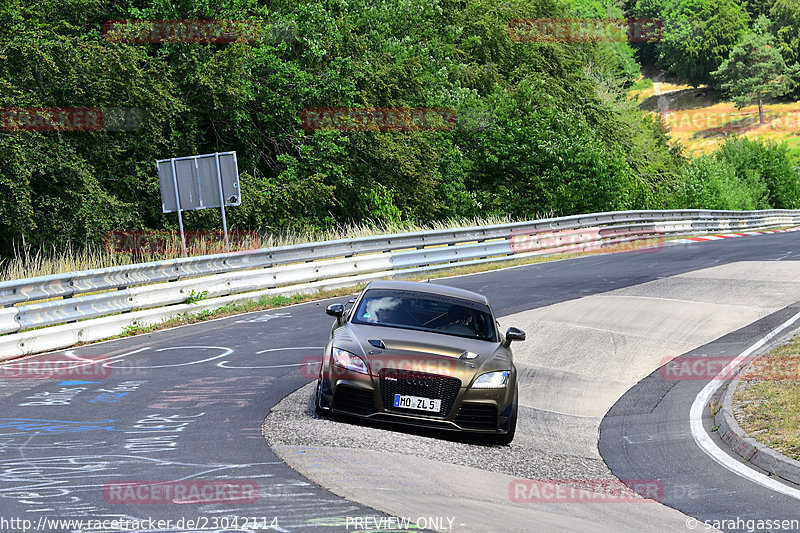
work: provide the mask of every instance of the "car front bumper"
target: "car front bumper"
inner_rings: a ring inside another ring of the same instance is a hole
[[[403,384],[398,387],[376,376],[354,375],[345,375],[335,379],[323,378],[320,383],[320,388],[323,408],[332,412],[371,420],[438,429],[487,434],[504,434],[508,432],[513,410],[516,386],[515,372],[505,388],[491,389],[477,389],[459,386],[453,390],[434,391],[426,395],[423,388]],[[411,393],[418,396],[442,399],[442,413],[431,413],[393,407],[390,400],[394,393]]]

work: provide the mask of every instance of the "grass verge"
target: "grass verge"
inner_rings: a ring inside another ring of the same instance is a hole
[[[764,103],[765,123],[759,124],[758,106],[753,105],[738,109],[732,102],[723,100],[717,92],[709,87],[697,88],[668,81],[654,81],[648,87],[644,78],[630,87],[627,95],[637,101],[642,109],[661,115],[670,132],[671,144],[682,146],[688,155],[693,157],[711,153],[728,139],[738,135],[767,141],[786,142],[790,149],[796,149],[800,141],[800,102],[768,101]],[[657,76],[659,72],[651,72],[650,76]]]
[[[794,338],[753,362],[746,371],[739,384],[733,398],[733,409],[735,417],[740,426],[753,438],[776,451],[796,460],[800,460],[800,334]]]

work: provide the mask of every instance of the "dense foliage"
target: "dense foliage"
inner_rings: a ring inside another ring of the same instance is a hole
[[[669,142],[664,126],[627,99],[624,88],[639,76],[633,49],[628,43],[558,42],[512,42],[507,28],[510,19],[587,16],[626,16],[614,3],[555,0],[311,0],[299,2],[248,0],[13,0],[0,4],[0,108],[137,108],[142,122],[134,131],[45,132],[0,130],[0,256],[22,243],[60,246],[68,241],[99,243],[106,232],[120,229],[175,228],[176,215],[162,215],[155,160],[168,157],[232,150],[237,151],[244,204],[227,212],[233,229],[327,228],[339,223],[364,219],[426,222],[447,217],[505,215],[520,217],[605,210],[671,207],[798,207],[797,181],[781,147],[743,141],[714,156],[689,164]],[[686,74],[703,79],[723,61],[752,16],[733,0],[672,0],[664,12],[681,26],[687,17],[706,17],[701,33],[714,36],[715,44],[668,38],[655,53],[666,66],[701,68]],[[303,108],[328,107],[443,107],[484,118],[447,131],[373,132],[307,131],[300,126]],[[105,21],[203,19],[257,20],[274,30],[261,41],[222,43],[126,43],[103,37]],[[186,213],[189,229],[219,228],[219,213],[207,210]],[[767,15],[788,20],[798,15],[788,0],[777,0]],[[797,33],[785,32],[780,41],[787,54],[797,52]],[[656,10],[657,0],[640,0],[629,10]]]
[[[788,158],[786,146],[740,138],[725,143],[718,151],[709,156],[701,156],[683,168],[680,184],[674,191],[673,207],[690,206],[717,209],[743,210],[777,208],[794,208],[800,205],[800,187],[797,171]]]
[[[718,81],[721,89],[732,99],[738,108],[754,103],[758,103],[760,124],[764,124],[763,99],[770,97],[782,96],[791,90],[794,80],[800,72],[800,66],[796,63],[790,67],[787,66],[779,50],[772,46],[774,38],[768,31],[769,21],[764,15],[760,15],[753,32],[745,34],[731,51],[728,59],[724,60],[717,71],[710,74]]]
[[[676,75],[679,79],[696,86],[718,82],[712,74],[726,61],[737,46],[760,49],[760,53],[771,57],[763,57],[758,60],[775,62],[775,57],[764,51],[775,45],[781,56],[781,61],[787,65],[792,65],[800,59],[800,2],[796,0],[750,0],[743,2],[736,0],[624,0],[624,9],[627,17],[660,20],[663,27],[662,36],[649,42],[635,45],[640,62],[644,65],[654,65]]]

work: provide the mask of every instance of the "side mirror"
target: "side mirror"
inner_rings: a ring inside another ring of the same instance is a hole
[[[508,347],[512,341],[523,341],[527,338],[525,332],[519,329],[514,327],[510,327],[507,331],[505,335],[505,339],[504,346]]]
[[[330,304],[326,309],[326,314],[337,318],[341,318],[344,313],[344,305],[340,304]]]

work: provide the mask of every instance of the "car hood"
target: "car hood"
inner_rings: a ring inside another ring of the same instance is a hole
[[[334,336],[333,346],[354,353],[364,358],[370,368],[371,375],[379,375],[380,371],[385,368],[417,371],[459,377],[465,385],[477,373],[494,370],[506,370],[511,368],[511,356],[509,351],[499,343],[436,333],[378,326],[347,324],[345,328],[339,328]]]

